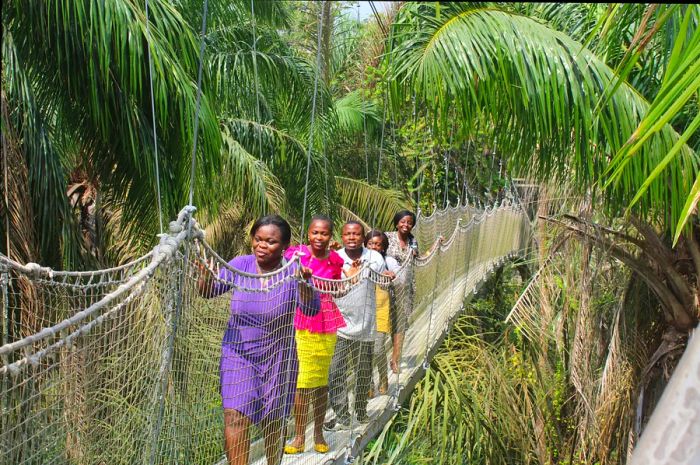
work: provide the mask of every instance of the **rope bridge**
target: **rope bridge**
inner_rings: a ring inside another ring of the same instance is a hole
[[[520,207],[506,203],[486,210],[460,205],[420,218],[414,233],[423,248],[435,242],[430,254],[405,262],[393,281],[365,266],[356,277],[337,281],[313,279],[313,300],[301,303],[297,256],[279,270],[265,275],[244,272],[230,266],[208,246],[189,206],[183,210],[151,252],[137,260],[115,268],[86,272],[59,272],[33,264],[22,265],[0,255],[1,340],[0,345],[0,464],[225,464],[222,436],[223,420],[219,368],[223,338],[233,319],[231,290],[256,304],[259,333],[235,333],[227,343],[240,346],[262,361],[264,387],[250,383],[248,366],[235,366],[239,382],[228,387],[256,425],[260,416],[281,419],[292,430],[289,398],[295,390],[296,364],[293,342],[292,317],[296,308],[310,308],[332,298],[342,310],[344,301],[355,299],[363,285],[391,290],[393,300],[410,299],[399,374],[389,374],[389,392],[368,400],[368,421],[354,415],[348,429],[325,433],[331,449],[326,455],[313,452],[313,433],[307,431],[307,453],[284,456],[283,463],[349,463],[397,410],[419,380],[466,299],[499,263],[522,251],[529,240],[530,223]],[[263,429],[253,427],[251,431],[250,462],[266,463]],[[198,284],[203,276],[212,281],[220,296],[206,299],[200,295]],[[345,388],[361,381],[366,374],[351,371],[342,381]],[[267,395],[279,401],[261,402]],[[272,345],[263,342],[276,337]]]

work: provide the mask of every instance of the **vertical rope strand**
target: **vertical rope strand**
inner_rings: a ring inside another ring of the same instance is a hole
[[[257,31],[256,18],[254,6],[254,0],[251,0],[250,4],[251,8],[251,13],[253,33],[253,42],[252,57],[254,77],[255,86],[256,108],[256,118],[259,123],[260,121],[260,111],[259,88],[259,82],[257,64]]]
[[[446,208],[448,204],[448,194],[449,166],[449,158],[448,151],[446,151],[444,156],[445,174],[444,190],[443,201],[443,208]]]
[[[382,116],[382,127],[380,139],[380,144],[378,156],[377,178],[376,183],[376,187],[379,189],[380,185],[381,167],[382,157],[384,146],[385,126],[386,110],[387,106],[386,95],[385,93],[383,101],[384,100]],[[373,210],[372,224],[371,225],[373,229],[376,227],[377,211],[376,207]]]
[[[384,148],[384,141],[386,125],[386,115],[388,103],[388,96],[389,82],[385,75],[384,77],[385,85],[383,96],[383,108],[381,124],[382,124],[378,161],[377,176],[377,189],[380,185],[381,165]],[[375,207],[374,211],[372,228],[376,227],[377,212]],[[388,69],[391,69],[393,61],[393,53],[390,52]],[[373,6],[374,11],[377,18],[377,22],[381,25],[380,18],[371,1],[369,5]],[[391,45],[391,36],[387,38],[387,39]]]
[[[446,150],[444,159],[445,163],[445,172],[444,195],[443,208],[447,208],[449,197],[448,193],[449,191],[448,180],[449,182],[449,154],[452,149],[452,145],[454,136],[455,128],[455,122],[456,120],[453,115],[453,125],[449,141],[447,150]]]
[[[253,41],[252,58],[254,77],[255,86],[256,112],[256,121],[258,124],[262,123],[261,119],[260,104],[260,89],[257,62],[257,42],[258,38],[257,33],[257,24],[254,6],[254,0],[251,0],[250,4],[251,8],[251,13],[253,33]],[[258,151],[262,157],[262,133],[259,129],[257,132],[257,137]]]
[[[148,42],[147,53],[149,68],[150,99],[152,118],[152,125],[154,145],[154,161],[156,180],[156,194],[158,211],[159,225],[159,230],[160,234],[163,234],[163,223],[162,206],[159,171],[158,146],[158,141],[156,121],[155,110],[153,84],[153,63],[151,53],[151,40],[149,12],[149,0],[145,0],[146,30],[146,34]]]
[[[361,84],[359,89],[361,98],[361,104],[363,124],[364,146],[365,163],[366,179],[367,184],[370,184],[369,173],[368,139],[366,120],[366,110],[364,89],[363,88],[365,80],[365,68],[363,63],[361,63]],[[360,29],[360,11],[359,4],[358,2],[357,11],[357,16],[358,32]]]
[[[418,185],[418,181],[420,177],[417,172],[418,170],[418,157],[417,153],[414,157],[414,170],[416,193],[415,206],[416,210],[420,208],[420,195]],[[417,109],[416,98],[415,91],[412,97],[413,103],[413,125],[414,131],[417,125]]]
[[[314,83],[314,88],[312,100],[312,104],[309,133],[309,140],[307,150],[307,160],[305,180],[304,193],[301,228],[300,235],[303,238],[305,227],[306,214],[308,197],[309,178],[310,174],[311,154],[313,144],[315,116],[317,99],[319,74],[321,63],[321,40],[323,28],[323,22],[322,18],[323,12],[323,7],[319,11],[317,41],[317,56]]]
[[[201,97],[202,91],[201,87],[203,66],[203,58],[205,46],[206,26],[208,10],[208,0],[204,0],[202,24],[200,45],[198,74],[197,85],[197,92],[195,113],[194,122],[194,129],[193,144],[191,160],[190,185],[189,194],[189,205],[193,205],[196,163],[196,154],[198,138],[199,121],[201,106]]]
[[[400,179],[398,173],[398,162],[396,154],[397,139],[395,130],[396,126],[396,118],[392,108],[389,82],[393,82],[393,77],[389,75],[387,79],[387,101],[389,117],[389,123],[391,134],[393,160],[394,162],[394,176],[396,180]],[[393,47],[393,27],[390,27],[389,38],[388,36],[389,52],[390,53],[388,72],[390,73],[393,68],[393,58],[394,54]]]

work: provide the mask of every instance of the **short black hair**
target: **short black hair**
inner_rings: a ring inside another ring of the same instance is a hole
[[[309,229],[315,221],[319,221],[324,222],[328,224],[330,229],[330,233],[332,234],[334,230],[334,224],[332,220],[329,216],[321,214],[317,214],[312,217],[309,223]]]
[[[279,228],[283,244],[288,245],[291,240],[291,227],[287,221],[279,215],[274,214],[272,215],[268,215],[258,218],[252,226],[250,232],[250,236],[253,237],[261,226],[273,225]]]
[[[380,237],[382,242],[382,246],[384,251],[382,254],[384,256],[389,246],[389,240],[385,233],[380,230],[373,229],[368,232],[365,237],[364,244],[366,248],[368,241],[375,237]]]
[[[410,216],[413,220],[414,227],[416,224],[416,215],[412,211],[406,210],[399,210],[394,216],[393,221],[394,227],[397,227],[400,220],[406,216]]]
[[[343,227],[347,226],[348,225],[358,225],[361,227],[363,236],[365,234],[365,230],[364,226],[361,222],[354,220],[347,220]]]

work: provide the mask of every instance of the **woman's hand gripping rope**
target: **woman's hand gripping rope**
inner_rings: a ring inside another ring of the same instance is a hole
[[[213,289],[214,281],[212,276],[211,271],[214,267],[214,259],[212,256],[208,261],[208,265],[197,259],[197,266],[199,271],[198,286],[199,295],[206,298],[210,298],[213,293]]]
[[[299,280],[299,294],[301,299],[303,303],[308,303],[312,301],[314,292],[311,281],[312,275],[312,269],[304,266],[300,263],[298,269],[297,267],[296,275]]]

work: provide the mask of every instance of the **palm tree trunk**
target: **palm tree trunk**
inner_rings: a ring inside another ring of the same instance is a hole
[[[3,128],[2,133],[2,150],[3,156],[2,165],[4,181],[1,186],[3,207],[0,211],[2,238],[2,252],[10,258],[22,263],[33,262],[37,260],[38,249],[33,222],[34,215],[30,196],[29,181],[27,167],[20,149],[20,143],[11,124],[7,98],[3,90],[1,99]]]

